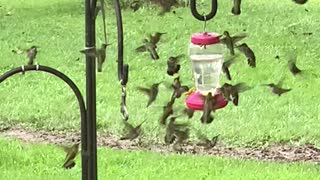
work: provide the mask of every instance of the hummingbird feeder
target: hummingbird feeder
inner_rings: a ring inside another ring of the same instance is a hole
[[[224,56],[225,50],[224,45],[220,43],[220,38],[219,34],[215,33],[210,33],[205,31],[202,33],[198,33],[192,34],[190,43],[189,48],[189,55],[191,62],[193,74],[196,90],[188,95],[185,101],[186,105],[189,109],[196,110],[203,110],[204,102],[204,96],[211,92],[215,101],[215,109],[224,108],[228,103],[218,89],[220,76],[222,70],[222,66],[224,61]],[[217,1],[213,0],[212,7],[212,11],[209,15],[200,17],[196,10],[195,4],[195,0],[191,0],[190,6],[194,16],[199,20],[204,21],[209,20],[206,18],[213,18],[217,9]]]

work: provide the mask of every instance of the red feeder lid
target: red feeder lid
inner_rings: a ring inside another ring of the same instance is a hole
[[[192,35],[191,40],[192,43],[198,45],[208,45],[215,44],[220,42],[219,34],[217,33],[211,33],[206,32],[202,33],[196,33]]]
[[[194,92],[187,97],[185,101],[186,105],[189,109],[196,110],[203,110],[204,101],[203,96],[200,92]],[[221,93],[217,94],[216,93],[213,97],[217,103],[216,104],[214,108],[216,109],[220,109],[225,107],[228,103],[228,101],[226,101]]]

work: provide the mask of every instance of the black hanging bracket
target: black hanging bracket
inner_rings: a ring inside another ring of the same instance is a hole
[[[217,5],[217,0],[212,0],[211,8],[211,12],[209,14],[205,15],[203,15],[199,14],[199,13],[196,6],[196,0],[190,0],[190,6],[192,14],[195,18],[201,21],[207,21],[211,19],[216,15],[218,4]]]

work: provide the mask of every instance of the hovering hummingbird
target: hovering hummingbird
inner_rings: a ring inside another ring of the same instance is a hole
[[[256,58],[254,52],[253,53],[252,49],[250,49],[246,43],[244,43],[238,46],[235,47],[239,49],[238,50],[242,52],[248,59],[246,60],[248,60],[248,64],[250,67],[255,68],[256,66]]]
[[[65,147],[65,146],[63,147],[65,152],[67,153],[63,166],[66,169],[70,169],[75,166],[75,162],[74,160],[75,158],[78,154],[79,150],[79,146],[80,142],[78,142],[76,143],[70,147]]]
[[[296,62],[297,58],[295,54],[294,56],[290,57],[288,61],[288,67],[290,71],[294,76],[301,73],[303,71],[301,70],[296,66]]]
[[[152,42],[146,39],[144,39],[143,42],[144,44],[140,46],[137,49],[136,47],[136,52],[143,52],[147,51],[149,52],[152,59],[155,60],[159,59],[159,56],[156,50],[157,46],[156,43],[152,43]]]
[[[228,80],[232,80],[230,73],[229,68],[235,61],[238,56],[236,55],[234,56],[233,56],[228,59],[223,63],[222,68],[223,74],[224,72]]]
[[[162,36],[163,35],[168,33],[165,32],[155,32],[155,34],[153,35],[149,34],[150,43],[151,41],[153,44],[157,44],[160,40]]]
[[[201,142],[197,143],[198,146],[202,146],[207,150],[213,148],[215,146],[216,146],[218,139],[219,135],[213,137],[211,140],[199,131],[198,130],[197,135],[200,141]]]
[[[165,125],[166,125],[166,121],[169,116],[173,114],[173,105],[175,101],[175,97],[173,96],[169,102],[168,102],[166,106],[163,106],[163,113],[160,119],[160,124]]]
[[[176,117],[170,117],[170,120],[167,126],[166,131],[165,139],[165,143],[170,144],[171,144],[176,140],[177,143],[180,143],[187,139],[189,137],[189,133],[190,129],[188,128],[188,124],[184,123],[175,123]]]
[[[168,12],[170,12],[170,11],[173,5],[174,6],[178,7],[179,6],[179,2],[176,0],[153,0],[150,2],[152,2],[159,5],[161,8],[161,10],[159,14],[157,15],[161,15],[161,16]]]
[[[130,7],[135,13],[141,6],[141,2],[137,0],[133,1],[131,4],[130,2]]]
[[[230,54],[233,55],[235,55],[234,49],[235,43],[245,38],[246,36],[245,34],[241,34],[233,36],[230,36],[230,33],[228,31],[224,31],[223,35],[226,37],[220,39],[220,41],[221,43],[226,45],[226,47],[230,50]]]
[[[172,86],[172,87],[174,90],[173,96],[175,96],[175,98],[180,98],[181,96],[184,92],[188,92],[189,91],[189,87],[184,85],[185,86],[182,86],[180,81],[180,77],[179,76],[175,78],[173,83]]]
[[[301,5],[306,3],[308,1],[306,0],[293,0],[295,3],[300,4],[301,4]]]
[[[110,45],[112,44],[107,44],[103,43],[100,48],[99,47],[96,51],[97,63],[97,70],[98,72],[102,72],[102,68],[104,61],[105,63],[106,55],[106,48]]]
[[[80,50],[80,52],[89,56],[94,57],[97,59],[97,64],[98,64],[97,66],[98,72],[102,72],[102,66],[105,61],[106,57],[106,48],[110,45],[112,44],[108,44],[102,43],[101,47],[99,48],[93,48]]]
[[[135,127],[134,128],[131,124],[124,120],[123,122],[125,126],[125,130],[127,130],[127,132],[124,136],[119,139],[122,140],[129,140],[131,141],[137,138],[141,133],[141,125],[147,120],[145,120],[137,126]]]
[[[180,68],[179,60],[182,56],[183,58],[183,55],[179,55],[179,56],[172,57],[174,56],[169,57],[168,61],[167,62],[167,74],[171,76],[172,76],[177,73],[179,72]]]
[[[214,107],[216,103],[215,99],[213,97],[211,92],[209,92],[208,95],[205,96],[205,99],[203,109],[203,114],[200,119],[202,123],[207,124],[211,123],[214,119],[214,118],[211,113],[215,111]]]
[[[241,13],[241,0],[233,0],[233,6],[231,12],[235,15],[240,15]]]
[[[283,78],[276,84],[272,83],[268,84],[263,84],[263,86],[268,86],[272,89],[272,93],[273,93],[279,96],[279,97],[283,94],[288,92],[292,90],[290,88],[288,89],[282,88],[282,86],[284,78]]]
[[[231,101],[232,101],[235,106],[238,106],[239,97],[239,93],[249,90],[253,88],[248,86],[244,83],[238,83],[234,85],[226,83],[225,83],[218,89],[222,94],[226,100]]]
[[[151,86],[151,88],[140,87],[136,88],[141,92],[147,95],[149,98],[148,102],[146,107],[148,107],[156,100],[158,93],[159,85],[162,83],[160,82],[158,83],[156,83]]]
[[[34,61],[38,52],[37,49],[38,47],[34,45],[32,46],[28,49],[23,50],[19,49],[15,50],[12,50],[13,53],[19,54],[26,53],[27,55],[28,61],[28,65],[33,65],[34,63]]]

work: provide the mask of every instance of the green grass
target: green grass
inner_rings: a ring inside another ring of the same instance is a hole
[[[318,52],[320,48],[319,22],[318,13],[320,9],[316,1],[311,1],[302,7],[290,1],[280,1],[274,0],[266,1],[259,0],[248,3],[244,2],[242,6],[242,15],[233,17],[230,13],[231,5],[230,1],[219,1],[219,8],[216,18],[208,23],[207,30],[221,33],[226,30],[233,34],[242,33],[245,28],[248,36],[244,41],[256,52],[257,62],[257,68],[253,69],[246,64],[246,59],[242,56],[242,61],[230,68],[233,78],[232,83],[245,82],[256,88],[241,95],[238,108],[231,105],[216,112],[214,122],[207,126],[201,125],[199,120],[200,112],[192,121],[194,129],[200,129],[210,135],[219,134],[222,140],[230,144],[255,144],[262,140],[266,140],[270,142],[287,142],[294,141],[320,144],[319,103],[315,103],[320,95],[318,88],[320,84],[319,78],[309,76],[304,78],[295,78],[289,72],[286,65],[287,61],[286,57],[288,53],[294,51],[298,53],[298,66],[318,74],[320,56]],[[34,44],[41,47],[38,54],[37,59],[40,64],[53,67],[65,73],[80,87],[81,91],[85,94],[85,57],[78,52],[84,47],[84,8],[82,2],[69,0],[57,1],[29,1],[13,0],[5,3],[0,9],[0,46],[1,52],[0,73],[4,73],[12,68],[26,63],[25,55],[14,55],[10,50],[16,47],[29,47]],[[143,94],[138,93],[135,87],[142,85],[149,85],[154,82],[164,80],[169,82],[173,79],[166,75],[166,60],[171,55],[186,54],[191,33],[202,31],[202,23],[194,19],[188,9],[181,8],[176,10],[177,14],[183,16],[184,20],[180,20],[174,14],[169,14],[163,17],[156,16],[152,10],[142,9],[135,13],[128,11],[123,11],[125,46],[124,53],[125,62],[130,65],[127,102],[131,122],[139,123],[145,119],[150,120],[144,125],[145,138],[150,141],[162,141],[163,129],[154,129],[158,124],[158,120],[162,111],[160,107],[168,100],[169,91],[164,87],[160,88],[159,98],[149,109],[145,108],[147,99]],[[71,91],[63,82],[48,74],[31,72],[23,76],[17,75],[5,81],[0,87],[0,118],[2,124],[24,123],[28,126],[43,129],[79,129],[80,123],[78,105]],[[99,131],[108,131],[115,134],[119,134],[122,127],[119,110],[120,96],[120,88],[117,78],[117,46],[114,10],[110,8],[107,12],[108,39],[113,45],[107,50],[108,58],[104,68],[104,72],[97,74],[97,123]],[[156,31],[163,31],[168,32],[159,44],[159,54],[161,59],[155,62],[151,60],[148,54],[138,54],[133,51],[146,35]],[[291,92],[280,97],[275,96],[266,88],[259,86],[263,83],[276,82],[282,77],[286,77],[284,86],[293,88]],[[192,85],[190,61],[186,58],[182,61],[181,78],[185,84]],[[97,24],[97,46],[103,41],[102,23],[99,16]],[[313,32],[313,36],[291,35],[290,30],[295,31],[299,34],[306,32]],[[177,106],[183,107],[183,99],[179,99]],[[225,76],[221,74],[221,83],[226,82]],[[8,11],[12,12],[12,16],[2,16]],[[280,60],[275,59],[276,54],[280,56]]]
[[[123,151],[107,149],[98,149],[98,175],[99,179],[190,179],[278,179],[320,179],[319,167],[306,163],[281,164],[252,161],[236,160],[217,157],[191,156],[187,155],[160,154],[140,151],[134,151],[130,153]],[[81,173],[80,158],[77,158],[75,168],[68,170],[64,170],[61,166],[65,155],[61,148],[50,145],[33,145],[20,143],[16,141],[9,142],[2,139],[0,141],[0,166],[1,170],[0,179],[4,180],[15,179],[15,180],[26,179],[80,179]]]

